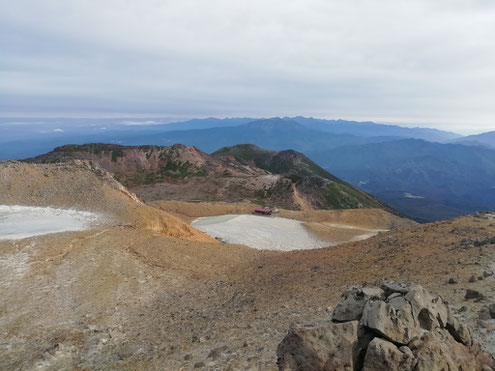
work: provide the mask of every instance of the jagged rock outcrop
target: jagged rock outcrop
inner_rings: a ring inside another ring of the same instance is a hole
[[[333,310],[332,321],[321,327],[291,328],[277,348],[278,364],[280,370],[329,371],[352,370],[375,371],[391,370],[399,371],[488,370],[495,369],[495,359],[478,344],[473,342],[469,328],[455,317],[447,304],[440,296],[430,293],[421,286],[395,282],[384,282],[381,287],[363,286],[351,286],[342,296],[341,300]]]
[[[382,289],[375,287],[368,287],[352,286],[344,293],[341,300],[334,309],[332,319],[339,322],[355,320],[360,320],[365,306],[369,299],[385,299],[385,294]]]

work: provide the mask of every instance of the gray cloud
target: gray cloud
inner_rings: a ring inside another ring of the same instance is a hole
[[[45,0],[41,2],[17,0],[0,2],[0,46],[2,50],[0,69],[0,110],[5,113],[106,114],[147,114],[170,117],[308,115],[331,118],[361,119],[391,122],[411,123],[469,132],[495,129],[495,8],[492,1],[429,0],[356,0],[344,1],[310,0],[233,1],[229,0],[131,0],[124,2],[116,0]]]

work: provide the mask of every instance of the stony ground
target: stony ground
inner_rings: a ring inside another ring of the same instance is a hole
[[[154,369],[158,370],[197,369],[232,369],[275,370],[275,349],[292,323],[317,324],[329,320],[331,308],[348,285],[389,279],[416,282],[447,299],[456,312],[476,327],[478,338],[486,342],[487,348],[494,352],[494,320],[480,319],[480,311],[495,300],[494,270],[495,252],[495,218],[491,215],[478,215],[437,223],[400,228],[393,217],[386,222],[396,230],[381,233],[366,240],[317,250],[284,252],[261,251],[241,246],[216,243],[188,228],[182,218],[194,218],[208,212],[197,206],[178,208],[175,218],[166,213],[120,196],[124,191],[106,185],[102,188],[89,181],[90,196],[68,187],[72,184],[59,173],[61,185],[58,199],[42,186],[45,175],[32,171],[34,182],[11,186],[8,194],[1,192],[3,199],[12,203],[21,201],[23,192],[29,202],[39,205],[60,201],[54,206],[65,206],[73,199],[81,206],[95,207],[106,200],[105,210],[114,216],[115,222],[91,231],[53,235],[0,244],[0,369]],[[323,222],[317,214],[305,214],[308,222],[340,223],[350,219],[364,226],[371,216],[343,213]],[[466,289],[476,290],[485,296],[481,301],[465,300]],[[204,205],[214,211],[224,213],[225,206]],[[10,174],[10,184],[5,177],[0,178],[0,185],[11,184],[15,176]],[[145,223],[138,222],[143,215],[147,218]]]
[[[0,346],[0,369],[68,368],[181,369],[275,369],[275,348],[292,323],[317,323],[328,320],[330,310],[345,287],[355,283],[379,281],[386,278],[416,281],[444,296],[460,314],[477,326],[479,335],[488,334],[493,337],[493,321],[478,320],[478,311],[495,299],[493,275],[479,280],[495,260],[494,246],[486,241],[495,235],[495,219],[467,217],[451,221],[414,227],[404,230],[380,234],[368,240],[327,249],[286,253],[266,252],[233,245],[189,242],[130,227],[113,227],[87,232],[63,234],[0,244],[0,270],[3,294],[0,303],[2,338]],[[486,298],[479,302],[463,300],[467,288],[479,290]],[[477,279],[473,282],[468,282],[473,274]],[[448,284],[449,277],[458,283]]]

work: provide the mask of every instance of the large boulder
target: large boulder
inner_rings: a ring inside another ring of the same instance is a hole
[[[338,322],[360,320],[366,303],[370,299],[385,299],[385,292],[380,288],[368,286],[352,286],[344,292],[339,302],[332,312],[332,320]]]
[[[354,370],[354,355],[355,349],[358,345],[358,321],[352,321],[344,323],[330,323],[323,327],[292,328],[285,337],[278,347],[277,352],[278,359],[277,363],[280,370],[300,370],[315,371],[319,370],[336,371],[344,370],[349,371]]]
[[[467,347],[453,338],[447,330],[438,328],[433,331],[425,333],[422,337],[410,345],[417,362],[414,371],[431,371],[454,370],[482,370],[484,365],[486,370],[495,367],[493,360],[487,353],[483,352],[479,345]]]
[[[363,371],[381,371],[385,370],[398,371],[403,371],[412,370],[415,363],[415,358],[411,352],[402,352],[397,346],[390,342],[380,338],[376,337],[369,343],[364,360]]]
[[[343,294],[341,300],[334,309],[331,322],[325,326],[290,330],[277,349],[279,370],[363,370],[367,371],[384,370],[409,371],[472,370],[495,370],[495,359],[478,344],[473,342],[470,329],[453,315],[448,305],[440,296],[430,293],[419,285],[391,282],[385,282],[381,288],[353,286]]]
[[[405,298],[411,305],[413,312],[413,316],[419,320],[419,326],[424,330],[430,330],[437,327],[445,327],[449,314],[449,308],[446,302],[444,302],[440,296],[430,293],[422,287],[418,285],[414,285],[405,295]]]
[[[448,324],[448,320],[452,317],[448,305],[443,301],[441,297],[430,293],[422,287],[418,285],[394,284],[389,282],[382,286],[389,295],[385,300],[370,300],[366,303],[361,321],[363,325],[378,333],[383,337],[398,344],[404,345],[411,341],[414,337],[419,336],[426,331],[430,331],[436,328],[446,328]],[[454,327],[456,332],[460,331],[464,333],[463,340],[468,341],[465,329],[460,328],[460,324],[456,323]]]
[[[449,313],[446,326],[445,327],[452,337],[458,342],[468,346],[472,345],[471,332],[467,325],[461,323],[449,310]]]
[[[361,321],[362,325],[374,331],[384,338],[399,344],[404,345],[408,343],[413,338],[419,334],[417,323],[412,313],[412,308],[409,302],[402,296],[392,298],[389,302],[380,300],[376,301],[370,300],[366,304]]]

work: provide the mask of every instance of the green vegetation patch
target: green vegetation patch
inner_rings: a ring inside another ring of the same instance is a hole
[[[207,176],[207,171],[204,169],[197,169],[193,168],[189,162],[180,163],[182,162],[167,161],[161,168],[159,172],[162,176],[167,177],[176,178],[180,179],[188,177],[203,177]]]
[[[231,156],[240,161],[253,161],[258,167],[263,168],[264,163],[271,157],[271,152],[257,147],[253,145],[249,144],[245,144],[241,145],[237,145],[232,147],[225,147],[214,153],[214,155],[223,156]]]
[[[307,165],[309,171],[313,174],[321,177],[327,179],[331,180],[335,182],[341,182],[341,180],[336,177],[316,164],[316,163],[312,161],[305,156],[302,157],[302,162]]]
[[[380,207],[376,202],[368,198],[358,191],[344,184],[329,182],[319,189],[320,192],[329,204],[333,207],[337,209],[371,208]]]
[[[147,171],[143,170],[132,174],[121,174],[115,175],[116,179],[126,186],[130,186],[144,184],[148,185],[165,182],[166,178],[182,179],[190,177],[206,177],[208,174],[205,169],[194,169],[191,164],[187,162],[186,163],[174,162],[167,162],[157,171]]]
[[[111,157],[113,162],[116,162],[118,158],[122,157],[124,156],[124,152],[123,149],[119,148],[115,149],[113,149],[111,153]]]

